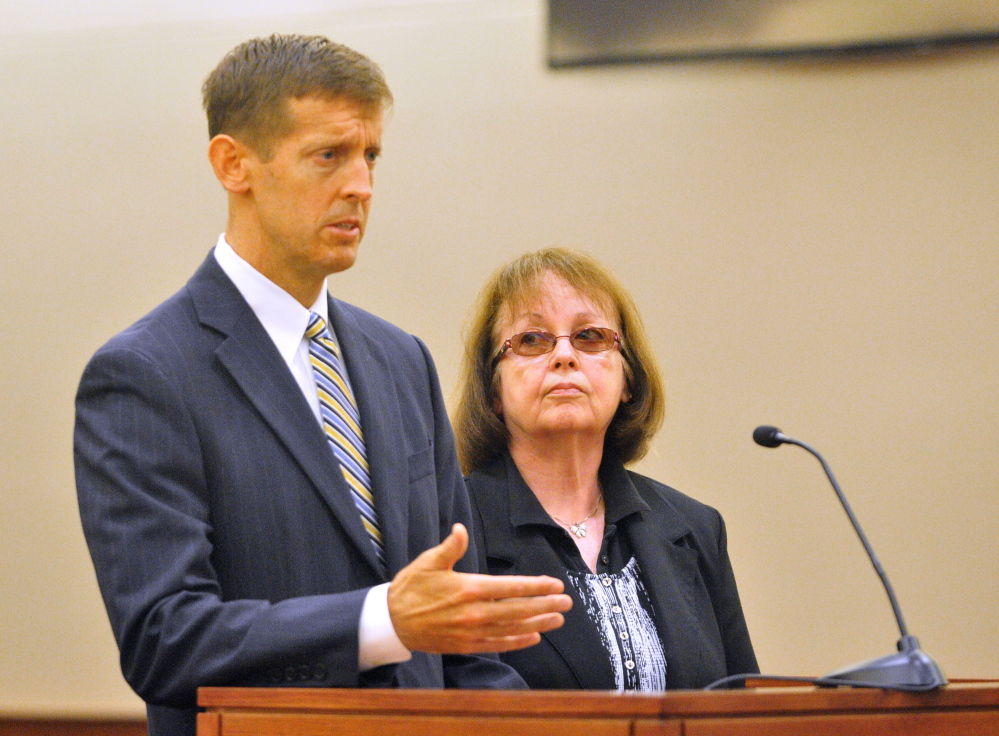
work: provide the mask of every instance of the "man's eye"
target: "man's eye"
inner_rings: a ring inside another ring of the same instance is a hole
[[[369,164],[374,164],[378,159],[380,154],[376,151],[369,151],[371,152],[366,152],[365,157]]]

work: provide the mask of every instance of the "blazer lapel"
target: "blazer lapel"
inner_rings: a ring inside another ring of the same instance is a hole
[[[484,523],[491,530],[486,542],[486,556],[509,560],[513,563],[509,575],[546,575],[560,578],[565,586],[565,592],[573,598],[573,607],[564,614],[566,623],[560,628],[541,634],[563,658],[583,689],[613,689],[614,676],[603,644],[568,576],[562,563],[543,536],[541,529],[535,526],[515,540],[514,533],[523,523],[524,519],[511,509],[511,497],[518,495],[518,504],[530,507],[533,503],[544,514],[536,498],[521,478],[512,459],[506,457],[505,475],[481,474],[484,490],[477,495],[482,516],[492,515],[498,523]]]
[[[340,343],[349,378],[361,416],[361,426],[368,458],[376,507],[385,545],[386,563],[389,577],[408,563],[408,514],[409,468],[406,439],[402,434],[404,425],[398,401],[394,400],[398,390],[392,378],[391,362],[381,345],[362,330],[354,318],[337,300],[329,298],[329,317]]]
[[[644,497],[651,506],[650,512],[637,515],[631,522],[628,529],[651,603],[654,609],[667,663],[667,682],[670,687],[683,686],[675,678],[677,673],[690,673],[700,671],[699,659],[702,648],[699,638],[701,623],[690,614],[697,607],[693,600],[698,583],[697,552],[678,543],[692,531],[676,512],[661,498],[648,498],[647,493]]]
[[[511,574],[526,575],[552,575],[553,570],[559,571],[555,576],[562,580],[565,586],[565,592],[573,598],[573,607],[564,614],[565,622],[561,628],[541,634],[562,657],[577,679],[581,689],[613,689],[614,677],[605,648],[580,599],[553,550],[546,544],[526,547],[516,561]]]
[[[277,436],[286,449],[296,460],[351,539],[375,570],[380,569],[372,544],[365,531],[337,461],[297,384],[267,333],[241,295],[210,254],[188,285],[200,322],[226,336],[215,351],[219,361]]]

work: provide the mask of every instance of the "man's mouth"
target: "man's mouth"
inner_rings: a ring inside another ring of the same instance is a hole
[[[360,233],[361,221],[353,218],[348,218],[329,223],[327,227],[345,236],[357,237]]]

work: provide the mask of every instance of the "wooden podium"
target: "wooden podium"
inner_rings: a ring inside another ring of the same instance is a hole
[[[206,710],[198,716],[198,736],[758,736],[824,735],[843,736],[982,736],[999,733],[999,682],[953,684],[936,692],[913,694],[865,689],[824,689],[809,687],[756,688],[734,691],[676,691],[660,694],[618,694],[609,692],[315,689],[307,688],[200,688],[199,703]]]

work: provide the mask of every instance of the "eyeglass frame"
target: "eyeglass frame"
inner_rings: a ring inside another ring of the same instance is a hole
[[[620,349],[621,345],[621,338],[618,332],[605,327],[595,328],[590,326],[578,329],[567,335],[557,335],[541,330],[527,330],[513,335],[504,342],[492,362],[494,368],[506,354],[508,350],[522,357],[535,357],[539,355],[546,355],[554,351],[559,339],[568,338],[573,349],[584,353],[595,354],[613,349],[615,345]],[[572,338],[580,333],[592,329],[608,330],[613,333],[613,343],[606,348],[598,350],[585,350],[578,347],[572,342]],[[553,339],[551,349],[538,353],[522,355],[512,349],[512,340],[526,334],[550,335]]]

